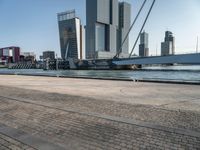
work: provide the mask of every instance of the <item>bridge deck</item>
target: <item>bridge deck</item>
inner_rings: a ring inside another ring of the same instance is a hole
[[[194,54],[185,54],[177,55],[161,56],[145,57],[131,58],[116,60],[113,61],[114,64],[119,65],[139,65],[156,64],[173,64],[177,63],[178,64],[200,64],[200,53],[196,53]]]

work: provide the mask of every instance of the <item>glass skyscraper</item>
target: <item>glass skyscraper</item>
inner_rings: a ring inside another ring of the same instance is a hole
[[[174,55],[175,53],[175,37],[174,37],[172,32],[168,31],[166,31],[165,34],[165,38],[164,42],[161,43],[161,54],[162,56],[169,55]]]
[[[58,19],[59,31],[60,39],[61,55],[62,59],[66,60],[70,58],[77,59],[82,59],[83,48],[82,43],[82,30],[84,30],[84,28],[82,28],[80,19],[76,17],[75,12],[75,10],[71,10],[73,11],[69,11],[61,13],[58,14]]]
[[[148,33],[144,32],[142,33],[141,33],[140,37],[139,52],[139,56],[141,57],[145,57],[149,56],[149,49],[148,45],[149,41],[147,40],[149,40],[149,36]]]
[[[101,58],[111,58],[115,56],[117,52],[120,47],[122,42],[130,27],[131,13],[131,5],[125,2],[119,3],[118,0],[86,0],[86,58],[90,59]],[[126,54],[128,56],[129,39],[127,39],[127,40],[122,48],[122,54]]]

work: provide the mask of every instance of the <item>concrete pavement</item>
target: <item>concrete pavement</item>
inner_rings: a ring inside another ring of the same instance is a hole
[[[0,123],[4,125],[8,128],[14,129],[25,132],[28,137],[34,136],[34,138],[44,140],[52,144],[65,149],[200,149],[200,86],[192,85],[141,83],[118,81],[106,81],[100,80],[78,79],[56,78],[44,77],[8,76],[0,76]],[[32,143],[23,140],[19,141],[34,148],[41,149]],[[14,139],[17,140],[12,134],[8,134]],[[2,133],[0,129],[0,134],[7,134],[9,133]]]

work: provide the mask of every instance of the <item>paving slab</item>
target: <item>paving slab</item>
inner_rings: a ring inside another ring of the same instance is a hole
[[[140,104],[146,104],[156,106],[175,103],[176,105],[175,109],[179,108],[179,101],[181,106],[183,101],[187,101],[190,105],[187,107],[181,107],[190,110],[194,110],[199,111],[200,101],[191,102],[191,100],[200,99],[200,85],[189,85],[175,84],[153,83],[145,83],[125,81],[94,80],[86,79],[59,78],[53,77],[37,77],[31,76],[5,75],[1,75],[0,85],[5,86],[36,90],[53,93],[67,94],[76,96],[89,97],[94,99],[109,100],[121,102],[125,103]]]
[[[150,126],[149,124],[145,124],[125,119],[116,118],[116,117],[101,116],[89,114],[89,115],[69,111],[60,109],[52,108],[40,105],[15,101],[7,99],[8,100],[1,100],[1,108],[9,108],[9,111],[0,117],[0,123],[10,127],[15,128],[23,132],[12,133],[15,137],[19,137],[19,140],[25,140],[22,142],[31,142],[28,144],[38,145],[35,143],[44,143],[39,140],[27,141],[24,135],[24,132],[29,133],[31,135],[33,135],[42,139],[48,139],[51,143],[55,143],[59,145],[64,145],[65,149],[93,149],[97,148],[102,149],[132,149],[136,148],[140,149],[144,148],[145,149],[151,147],[151,149],[155,149],[159,147],[162,149],[170,149],[175,147],[178,148],[178,147],[186,149],[196,149],[200,148],[200,138],[198,134],[188,133],[183,131],[179,131],[162,127],[154,126]],[[10,109],[9,107],[13,107],[13,103],[15,105],[15,109]],[[40,149],[46,149],[46,147],[40,147]]]
[[[7,136],[9,135],[3,134],[0,132],[0,150],[36,150],[36,149],[29,145],[25,144],[26,143],[19,141],[21,140],[15,139],[14,138]]]
[[[29,148],[41,150],[56,150],[54,149],[64,150],[65,148],[54,144],[50,142],[45,139],[39,138],[40,137],[36,137],[25,132],[21,130],[18,130],[14,128],[9,127],[3,124],[0,124],[0,134],[3,134],[10,137],[10,139],[14,140],[15,139],[19,141],[25,145],[29,145]],[[23,149],[23,144],[21,144],[21,149]],[[28,149],[28,146],[27,147]]]
[[[141,83],[118,81],[111,81],[80,79],[72,79],[44,77],[8,76],[1,76],[0,83],[0,137],[3,135],[15,141],[17,140],[21,143],[36,149],[58,149],[53,146],[57,146],[68,150],[95,149],[109,150],[116,149],[125,149],[129,150],[136,149],[200,149],[200,112],[199,108],[200,86],[194,85],[187,85],[151,83]],[[0,146],[5,148],[6,143],[3,145],[0,138]]]

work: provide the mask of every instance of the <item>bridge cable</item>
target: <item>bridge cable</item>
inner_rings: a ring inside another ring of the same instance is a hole
[[[119,56],[122,51],[122,49],[130,33],[138,18],[141,12],[144,7],[146,2],[148,1],[146,0],[144,0],[144,1],[138,13],[137,14],[137,15],[133,22],[126,35],[122,43],[120,48],[115,56],[115,57],[119,57]]]
[[[153,0],[152,4],[146,17],[141,29],[138,35],[133,47],[129,56],[129,59],[131,57],[134,50],[136,46],[140,36],[144,28],[144,26],[145,26],[151,12],[156,0]]]

